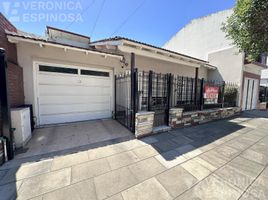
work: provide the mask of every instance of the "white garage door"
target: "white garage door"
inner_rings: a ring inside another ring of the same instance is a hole
[[[62,123],[106,118],[112,118],[112,112],[112,71],[108,70],[99,70],[88,68],[74,68],[58,67],[43,65],[38,65],[38,76],[37,80],[38,84],[37,92],[38,90],[39,125]]]

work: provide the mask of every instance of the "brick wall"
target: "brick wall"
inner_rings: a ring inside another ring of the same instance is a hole
[[[24,104],[24,98],[23,79],[23,71],[21,67],[12,63],[8,62],[8,83],[9,95],[9,99],[11,107],[18,106]]]
[[[13,108],[13,106],[18,106],[24,104],[24,100],[23,81],[23,73],[22,68],[18,66],[17,61],[17,52],[16,45],[9,42],[6,36],[5,31],[6,30],[14,32],[17,32],[17,30],[5,17],[1,12],[0,14],[0,47],[5,49],[6,50],[8,65],[8,84],[10,104]]]
[[[5,30],[11,31],[13,32],[17,32],[16,28],[6,19],[2,13],[0,13],[0,47],[5,49],[7,53],[8,57],[8,61],[12,62],[13,63],[17,64],[17,54],[16,45],[8,42],[8,39],[6,37]]]

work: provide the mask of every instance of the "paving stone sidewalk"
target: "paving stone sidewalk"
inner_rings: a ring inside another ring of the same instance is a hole
[[[141,140],[134,139],[123,142],[119,142],[70,154],[53,156],[38,160],[29,159],[29,163],[24,159],[11,161],[0,168],[0,199],[31,199],[35,200],[70,199],[78,200],[82,199],[97,200],[107,199],[112,200],[136,200],[200,199],[212,199],[233,200],[237,199],[264,200],[268,199],[268,119],[258,116],[255,111],[253,116],[248,113],[233,119],[223,120],[188,128],[179,129],[145,138]]]

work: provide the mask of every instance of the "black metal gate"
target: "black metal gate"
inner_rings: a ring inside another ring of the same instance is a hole
[[[169,107],[170,87],[169,89],[170,83],[169,85],[170,79],[170,75],[168,74],[155,73],[151,71],[149,73],[149,86],[148,99],[149,97],[148,104],[148,109],[149,111],[153,111],[155,112],[154,119],[154,127],[165,125],[168,125],[168,117]]]
[[[172,102],[171,106],[174,107],[179,107],[184,109],[184,111],[194,111],[199,109],[201,105],[201,101],[202,93],[201,89],[202,85],[202,80],[200,79],[187,77],[179,76],[172,76]]]
[[[127,71],[123,73],[115,76],[115,119],[120,123],[129,129],[129,130],[134,131],[133,108],[132,110],[131,101],[131,71]]]

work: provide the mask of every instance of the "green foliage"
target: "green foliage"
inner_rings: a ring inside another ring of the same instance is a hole
[[[236,6],[234,9],[234,13],[230,16],[225,24],[223,24],[223,31],[226,31],[227,37],[233,40],[235,45],[242,51],[246,52],[249,60],[255,60],[263,53],[268,53],[268,0],[237,0]]]
[[[225,103],[229,103],[229,105],[233,105],[232,104],[235,106],[238,95],[238,86],[235,84],[228,83],[225,85],[224,92],[224,101]]]

